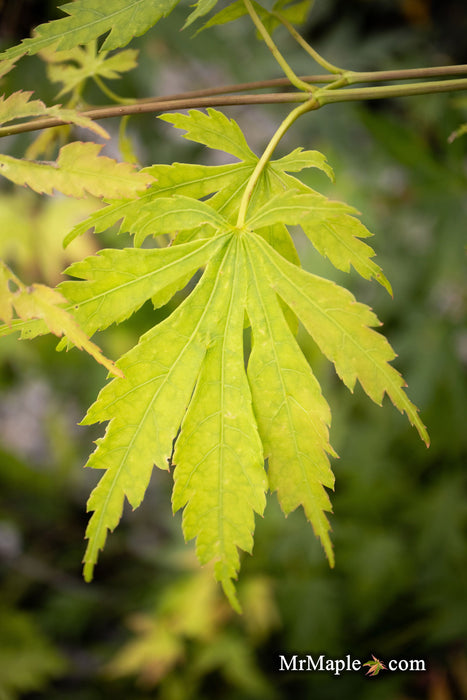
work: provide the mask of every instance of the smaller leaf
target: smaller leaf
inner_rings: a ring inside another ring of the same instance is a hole
[[[300,0],[296,1],[286,0],[277,0],[273,6],[273,10],[278,12],[292,23],[297,24],[302,24],[306,20],[314,0]]]
[[[450,134],[449,139],[448,137],[448,142],[451,143],[458,138],[462,136],[467,133],[467,123],[466,123],[464,124],[463,124]]]
[[[56,290],[40,284],[33,284],[27,288],[0,260],[0,316],[12,330],[16,330],[12,322],[12,307],[22,321],[33,319],[42,321],[46,327],[40,326],[38,334],[50,332],[60,337],[65,336],[67,340],[78,348],[86,351],[98,362],[103,365],[113,374],[117,376],[123,376],[122,372],[116,366],[114,362],[105,357],[97,346],[91,342],[73,316],[62,307],[66,303],[66,299]],[[17,287],[17,291],[11,292],[10,283]]]
[[[296,2],[289,0],[278,0],[274,4],[272,9],[277,12],[283,17],[293,24],[302,24],[306,19],[314,0],[299,0]],[[265,26],[269,33],[272,33],[277,27],[283,24],[274,14],[261,7],[262,13],[262,19]]]
[[[242,0],[236,0],[230,3],[224,8],[211,17],[197,32],[198,33],[213,26],[222,25],[236,20],[248,14],[245,4]]]
[[[78,46],[67,51],[56,51],[52,47],[41,52],[41,56],[48,64],[47,71],[51,82],[61,82],[63,86],[58,96],[74,91],[85,83],[88,78],[98,77],[109,79],[119,78],[121,73],[129,71],[136,67],[138,51],[131,49],[121,51],[109,56],[107,51],[97,52],[96,42],[91,42],[84,46]]]
[[[5,96],[0,96],[0,124],[8,123],[14,120],[21,119],[28,117],[43,117],[47,116],[59,119],[66,123],[74,124],[90,130],[102,137],[108,139],[110,135],[101,126],[91,119],[82,115],[73,109],[63,108],[58,104],[48,108],[41,100],[30,100],[33,92],[18,91],[5,98]]]
[[[0,79],[9,72],[15,67],[15,59],[11,59],[9,60],[4,60],[0,61]]]
[[[0,319],[10,328],[13,317],[13,306],[14,294],[10,289],[10,282],[13,281],[11,272],[7,266],[0,259]]]
[[[77,0],[65,4],[60,7],[68,16],[38,26],[35,30],[35,37],[26,39],[0,54],[5,59],[16,59],[26,54],[35,54],[52,45],[58,50],[68,50],[80,44],[85,44],[107,33],[106,38],[102,46],[102,50],[110,50],[124,46],[129,43],[131,39],[144,33],[162,17],[168,15],[180,0],[107,0],[105,6],[96,7],[96,0]]]
[[[61,148],[56,163],[39,163],[18,159],[5,155],[0,155],[0,174],[17,184],[26,185],[37,192],[51,194],[56,190],[73,197],[83,197],[87,193],[100,197],[113,197],[126,196],[135,197],[154,181],[149,174],[135,171],[131,164],[119,163],[105,156],[98,156],[102,146],[94,143],[73,142]]]
[[[186,21],[183,28],[185,29],[200,17],[206,15],[217,4],[218,0],[199,0],[196,4],[196,9],[192,12],[191,12]]]
[[[95,344],[90,341],[71,315],[59,306],[67,302],[64,297],[55,290],[39,284],[35,284],[16,298],[14,303],[16,311],[21,318],[36,318],[43,319],[51,332],[58,336],[64,335],[73,345],[88,352],[98,362],[103,365],[113,374],[117,376],[123,376],[121,370],[116,367],[113,361],[106,358]]]

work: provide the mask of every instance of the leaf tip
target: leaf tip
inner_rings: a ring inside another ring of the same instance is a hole
[[[237,614],[242,615],[243,611],[239,601],[237,595],[233,581],[229,578],[221,580],[222,587],[227,598],[231,606]]]
[[[86,583],[90,583],[92,581],[94,573],[94,562],[88,561],[85,558],[83,561],[84,565],[83,570],[83,576],[84,580]]]

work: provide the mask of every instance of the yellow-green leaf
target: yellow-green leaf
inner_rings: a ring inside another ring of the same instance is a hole
[[[134,166],[126,163],[119,163],[105,156],[99,156],[100,144],[73,142],[61,148],[57,161],[53,163],[38,163],[15,158],[5,155],[0,155],[0,174],[17,184],[26,185],[37,192],[51,194],[56,190],[73,197],[83,197],[87,193],[100,197],[115,197],[124,196],[135,197],[154,181],[149,174],[135,171]]]
[[[110,50],[124,46],[134,37],[143,34],[162,17],[168,15],[180,0],[106,0],[105,4],[96,5],[95,0],[78,0],[74,2],[61,5],[60,9],[69,16],[43,24],[36,28],[34,37],[23,40],[20,44],[9,49],[0,54],[0,60],[18,58],[25,54],[34,54],[52,45],[58,50],[70,49],[81,44],[86,44],[104,34],[108,34],[102,46],[102,50]]]

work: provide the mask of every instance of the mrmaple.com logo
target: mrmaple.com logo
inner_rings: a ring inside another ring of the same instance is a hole
[[[337,676],[346,671],[358,672],[367,667],[366,675],[373,676],[377,675],[382,671],[388,671],[411,672],[415,671],[422,672],[426,671],[426,664],[424,659],[394,659],[384,662],[372,655],[372,659],[363,663],[360,659],[352,659],[349,654],[342,658],[335,659],[329,658],[322,654],[318,657],[314,657],[310,655],[300,657],[296,654],[288,657],[281,654],[279,657],[279,671],[304,672],[327,672]]]

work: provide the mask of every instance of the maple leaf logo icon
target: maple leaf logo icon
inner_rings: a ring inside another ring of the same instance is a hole
[[[378,659],[372,654],[372,662],[371,660],[363,664],[370,667],[365,675],[377,676],[381,670],[386,670],[387,668],[383,662]]]

